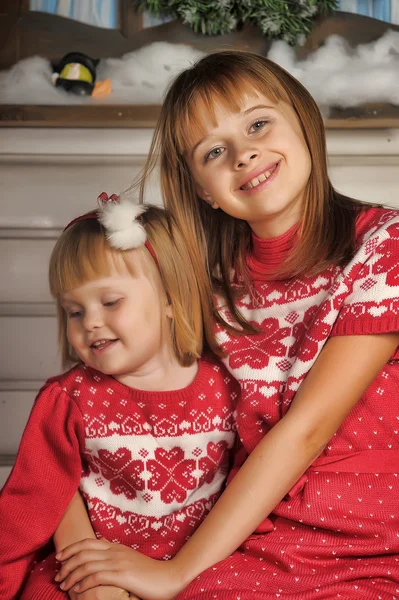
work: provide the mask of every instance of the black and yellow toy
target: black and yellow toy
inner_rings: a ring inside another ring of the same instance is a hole
[[[96,69],[100,59],[93,59],[86,55],[78,52],[72,52],[65,55],[58,64],[53,64],[53,82],[56,87],[60,87],[66,91],[81,96],[88,96],[92,95],[96,82]]]

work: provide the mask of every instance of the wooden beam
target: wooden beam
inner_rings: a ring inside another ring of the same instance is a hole
[[[48,106],[26,105],[0,105],[0,127],[73,127],[134,128],[154,128],[160,112],[160,105],[92,105],[76,105],[64,106],[52,105]],[[384,104],[366,104],[346,109],[332,109],[325,121],[326,129],[356,129],[399,128],[399,106]]]
[[[128,39],[132,37],[135,34],[143,29],[143,21],[141,12],[136,11],[134,4],[132,0],[119,0],[119,30],[124,37]]]

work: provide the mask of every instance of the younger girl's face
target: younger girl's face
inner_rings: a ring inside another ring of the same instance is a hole
[[[203,200],[213,204],[213,208],[219,208],[234,217],[247,221],[256,235],[262,238],[275,237],[285,232],[301,218],[305,191],[311,171],[311,159],[295,113],[291,106],[283,103],[276,104],[260,93],[253,96],[246,96],[239,112],[228,111],[220,105],[215,111],[216,123],[209,117],[203,118],[203,134],[187,151],[186,158],[195,181],[198,194]]]
[[[165,333],[170,309],[156,285],[144,271],[143,265],[139,267],[133,276],[126,268],[112,268],[109,276],[92,280],[62,294],[60,300],[67,317],[67,338],[81,360],[89,366],[103,373],[112,375],[121,382],[143,390],[142,382],[163,367],[166,361],[170,360],[171,349],[168,343],[168,337]]]

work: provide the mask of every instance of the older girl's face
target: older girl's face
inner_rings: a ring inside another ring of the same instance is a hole
[[[256,235],[262,238],[275,237],[285,232],[301,218],[305,193],[311,171],[311,158],[296,115],[292,107],[284,103],[276,104],[261,94],[246,97],[238,112],[230,111],[220,105],[215,111],[216,123],[210,118],[204,117],[202,134],[187,151],[186,158],[195,181],[198,194],[203,200],[210,203],[215,209],[219,208],[234,217],[247,221]]]

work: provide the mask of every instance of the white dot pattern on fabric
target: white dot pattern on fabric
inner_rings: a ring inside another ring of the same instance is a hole
[[[0,501],[0,522],[6,512],[9,522],[25,523],[30,535],[20,536],[21,544],[16,544],[11,527],[0,529],[0,545],[5,551],[1,561],[0,598],[19,597],[18,591],[24,580],[29,557],[35,559],[35,551],[51,538],[58,524],[59,515],[64,512],[80,481],[80,489],[86,501],[90,519],[96,535],[131,547],[156,559],[170,560],[192,534],[212,507],[223,489],[236,436],[234,413],[239,387],[223,366],[208,357],[199,361],[197,374],[193,382],[184,389],[165,392],[148,392],[128,388],[113,378],[81,365],[47,383],[38,396],[20,447],[29,449],[16,463],[12,476],[20,487],[25,484],[24,493],[13,494],[13,482],[4,488]],[[47,563],[40,563],[30,580],[33,587],[36,576],[48,577],[47,588],[33,591],[31,596],[52,599],[57,592],[47,568],[51,570],[52,559]],[[44,503],[37,489],[45,491],[53,499]],[[24,478],[26,468],[30,476]]]
[[[330,441],[324,451],[260,527],[232,556],[202,574],[179,596],[177,600],[235,600],[273,600],[332,600],[338,598],[345,600],[399,600],[399,352],[395,353]],[[289,409],[296,392],[330,336],[370,334],[399,330],[399,212],[371,207],[359,217],[357,227],[357,251],[346,268],[330,267],[320,275],[287,281],[274,281],[267,270],[267,262],[276,265],[275,253],[288,251],[279,238],[265,243],[255,238],[253,253],[247,263],[255,282],[253,294],[244,296],[238,303],[243,315],[260,326],[261,334],[235,337],[220,329],[218,336],[227,353],[226,366],[240,382],[242,394],[237,407],[237,429],[245,448],[249,454],[272,426],[279,422]]]

